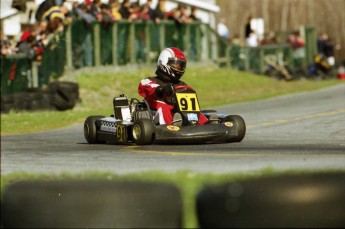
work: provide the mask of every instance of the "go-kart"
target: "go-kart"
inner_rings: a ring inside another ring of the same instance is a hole
[[[173,121],[172,125],[159,125],[154,118],[154,111],[151,110],[146,100],[140,101],[135,98],[129,99],[123,94],[113,99],[114,113],[110,117],[100,116],[88,116],[84,123],[84,135],[88,143],[93,144],[102,143],[129,144],[134,143],[138,145],[146,145],[154,143],[183,144],[241,142],[245,136],[246,130],[246,126],[242,117],[238,115],[231,115],[219,114],[214,110],[200,110],[197,94],[190,86],[184,85],[173,88],[171,98],[174,105],[174,113],[178,113],[179,119]],[[198,121],[201,113],[203,113],[209,121],[203,125],[199,125]]]

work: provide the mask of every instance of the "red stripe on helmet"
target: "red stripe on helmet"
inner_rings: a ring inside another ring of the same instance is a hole
[[[172,50],[175,57],[180,60],[186,60],[185,54],[179,49],[174,47],[169,48]]]

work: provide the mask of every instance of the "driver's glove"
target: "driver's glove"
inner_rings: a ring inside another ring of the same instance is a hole
[[[168,96],[172,95],[173,91],[173,86],[171,85],[165,85],[167,86],[162,87],[164,86],[158,86],[155,91],[157,98],[163,98],[164,94],[168,95]]]
[[[164,87],[164,92],[169,96],[171,96],[173,93],[173,85],[169,84],[165,86]]]

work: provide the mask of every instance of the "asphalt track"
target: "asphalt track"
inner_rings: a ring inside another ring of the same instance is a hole
[[[152,145],[146,146],[124,145],[89,145],[84,138],[82,124],[62,129],[41,133],[1,137],[1,174],[7,174],[15,172],[50,173],[69,173],[92,172],[111,172],[119,174],[157,170],[168,172],[180,171],[221,173],[232,172],[249,172],[269,168],[277,170],[296,169],[324,170],[333,169],[345,170],[345,84],[336,86],[312,92],[302,93],[253,102],[217,107],[217,112],[242,115],[247,125],[247,133],[243,141],[239,143],[219,144],[184,145]]]

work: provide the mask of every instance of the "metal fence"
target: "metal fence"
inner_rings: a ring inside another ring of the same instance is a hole
[[[48,84],[50,82],[54,81],[62,75],[64,71],[66,63],[66,44],[65,33],[56,33],[51,36],[49,44],[45,48],[43,56],[40,61],[29,59],[26,55],[21,53],[5,57],[1,57],[1,94],[13,94],[19,92],[25,91],[31,88],[38,88]]]
[[[212,40],[208,38],[207,33],[208,27],[201,23],[191,23],[178,25],[171,21],[167,21],[157,24],[150,22],[121,22],[105,24],[101,22],[100,23],[86,24],[82,21],[75,21],[67,30],[67,55],[67,66],[70,68],[77,68],[87,66],[114,65],[120,65],[142,63],[151,63],[156,61],[159,53],[164,47],[175,46],[185,51],[191,61],[197,61],[201,60],[203,51],[202,42],[207,46],[211,45]],[[209,55],[202,57],[207,59]],[[217,40],[213,39],[214,43]]]
[[[87,24],[83,21],[77,20],[67,27],[64,32],[53,34],[50,43],[45,49],[41,62],[29,60],[24,54],[1,58],[1,94],[10,94],[45,85],[61,76],[66,68],[70,69],[81,68],[86,66],[119,65],[146,63],[154,63],[163,47],[177,46],[185,52],[189,61],[215,61],[221,65],[247,71],[251,71],[263,74],[270,61],[286,65],[293,70],[298,64],[290,46],[285,44],[280,45],[264,46],[252,48],[229,45],[221,39],[209,25],[197,22],[179,25],[170,20],[157,24],[150,22],[120,22],[105,24],[101,22]],[[315,47],[312,43],[305,50],[306,58],[301,59],[304,65],[311,61]],[[307,28],[305,33],[315,35],[312,28]],[[309,36],[307,42],[313,43],[314,36]]]

